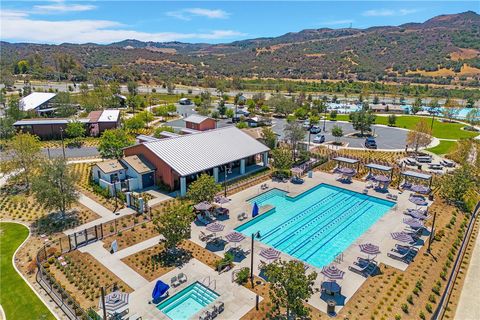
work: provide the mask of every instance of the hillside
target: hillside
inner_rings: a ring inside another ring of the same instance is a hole
[[[448,84],[452,81],[477,86],[480,75],[480,15],[470,11],[464,13],[437,16],[422,23],[410,23],[398,26],[373,27],[366,29],[311,29],[288,33],[278,37],[252,39],[223,44],[192,44],[176,42],[162,43],[126,40],[108,45],[85,44],[79,45],[71,44],[49,45],[1,43],[2,68],[13,70],[19,60],[26,59],[38,66],[41,56],[41,65],[34,76],[48,78],[53,76],[54,57],[60,53],[72,56],[75,62],[74,75],[81,78],[88,77],[93,73],[108,77],[124,78],[147,73],[152,77],[164,78],[202,78],[206,76],[222,77],[316,79],[334,79],[375,80]]]

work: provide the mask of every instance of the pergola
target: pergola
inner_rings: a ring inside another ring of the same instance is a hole
[[[357,173],[359,170],[359,166],[360,162],[358,159],[354,159],[343,157],[336,157],[331,160],[333,160],[340,164],[341,163],[345,164],[356,165],[357,169]]]
[[[426,181],[428,181],[428,187],[431,188],[432,182],[432,175],[418,172],[412,171],[406,171],[399,173],[406,178],[409,177]]]
[[[390,173],[390,182],[393,178],[393,168],[389,166],[382,165],[373,163],[370,163],[365,165],[369,170],[369,176],[372,172],[372,170],[376,170],[388,173]]]

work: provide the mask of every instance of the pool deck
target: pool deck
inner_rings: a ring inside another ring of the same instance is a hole
[[[397,204],[377,221],[373,226],[351,244],[343,253],[343,259],[336,264],[340,269],[346,272],[344,279],[337,282],[342,286],[342,294],[345,301],[336,308],[337,313],[341,308],[354,294],[367,279],[347,269],[359,257],[368,257],[359,250],[359,244],[370,242],[379,246],[381,253],[376,257],[376,261],[403,271],[407,269],[407,264],[390,258],[386,255],[398,242],[391,238],[390,233],[404,231],[407,227],[402,221],[406,217],[402,212],[407,209],[416,207],[408,200],[410,192],[401,193],[397,190],[391,189],[391,193],[398,195]],[[289,182],[285,183],[279,182],[268,182],[269,189],[261,191],[260,184],[249,188],[231,196],[231,201],[223,206],[230,209],[230,219],[220,222],[225,225],[224,231],[216,234],[218,236],[224,236],[240,225],[251,220],[252,206],[246,201],[273,188],[277,188],[288,192],[288,195],[293,197],[321,183],[325,183],[361,193],[365,188],[365,182],[356,180],[349,184],[345,184],[335,180],[335,175],[322,172],[314,172],[312,178],[305,178],[305,182],[299,186]],[[254,257],[254,274],[259,274],[258,263],[264,259],[259,256],[260,251],[268,246],[255,240]],[[204,226],[199,226],[194,223],[192,229],[192,240],[205,248],[206,244],[199,240],[200,231],[209,233]],[[327,307],[326,302],[320,299],[320,294],[316,293],[309,300],[309,304],[325,312]],[[237,261],[234,270],[250,266],[250,252],[242,261]],[[319,288],[324,279],[319,268],[311,266],[307,271],[312,270],[317,272],[318,276],[314,286]],[[251,247],[251,239],[248,237],[236,246],[248,252]],[[369,195],[388,200],[385,194],[369,189]],[[238,222],[237,215],[242,212],[248,213],[249,218]],[[224,252],[230,248],[228,243],[224,250],[215,252],[218,256],[223,256]],[[281,258],[285,260],[294,259],[290,256],[282,253]],[[271,206],[260,208],[260,214],[269,210]],[[423,241],[428,237],[424,236]]]

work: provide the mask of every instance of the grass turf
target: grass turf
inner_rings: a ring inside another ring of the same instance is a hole
[[[455,146],[457,142],[453,141],[443,140],[441,140],[439,145],[436,146],[431,148],[427,149],[426,150],[434,153],[438,155],[442,155],[447,154],[454,150]]]
[[[443,122],[435,120],[433,127],[433,136],[437,138],[444,139],[461,139],[472,138],[478,135],[478,133],[468,131],[460,130],[464,125],[460,123],[453,123]],[[422,119],[425,119],[430,125],[431,121],[431,117],[427,117],[413,116],[404,115],[396,117],[396,127],[400,128],[413,129],[418,122]],[[388,117],[384,116],[376,116],[376,124],[388,125]],[[345,121],[349,121],[349,115],[337,115],[337,120]]]
[[[24,320],[37,319],[54,320],[55,318],[43,303],[15,270],[12,264],[12,257],[16,250],[28,236],[28,230],[24,225],[13,223],[1,223],[0,224],[0,281],[2,289],[0,291],[0,302],[8,319]]]

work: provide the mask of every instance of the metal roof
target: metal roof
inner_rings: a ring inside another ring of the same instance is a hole
[[[117,122],[119,118],[120,114],[120,110],[114,109],[106,109],[108,110],[103,110],[103,111],[98,120],[98,122]]]
[[[192,114],[190,115],[184,119],[185,122],[189,122],[199,124],[210,118],[208,117],[196,114]]]
[[[66,123],[77,121],[83,123],[89,123],[90,120],[87,118],[74,119],[46,118],[41,118],[39,119],[26,119],[17,121],[12,125],[16,126],[37,125],[45,125],[64,124],[68,124]]]
[[[373,163],[370,163],[366,165],[365,166],[371,169],[375,169],[383,171],[391,171],[393,167],[381,165]]]
[[[336,157],[332,159],[336,161],[352,164],[355,164],[359,162],[359,160],[355,159],[348,158],[344,157]]]
[[[160,134],[161,136],[166,138],[177,137],[182,136],[180,135],[179,134],[167,131],[161,131]]]
[[[241,130],[233,126],[222,128],[206,131],[200,133],[164,139],[157,141],[144,143],[144,145],[164,161],[181,176],[185,176],[230,163],[252,155],[268,151],[270,149]]]
[[[182,133],[191,134],[195,134],[203,132],[201,131],[188,128],[182,128],[181,131]]]
[[[95,165],[102,171],[106,174],[107,174],[121,170],[123,170],[125,169],[121,163],[117,160],[107,160],[109,161],[104,161],[96,163]]]
[[[40,106],[46,102],[50,100],[56,96],[56,93],[55,93],[34,92],[20,100],[20,107],[25,111],[33,110],[34,109]]]
[[[137,134],[136,139],[140,140],[144,142],[148,142],[155,141],[159,140],[159,139],[152,136],[146,135],[138,135]]]
[[[413,177],[426,180],[430,180],[432,176],[428,174],[421,173],[413,171],[405,171],[401,173],[402,175],[407,176]]]
[[[145,159],[140,155],[141,156],[135,155],[131,155],[133,156],[128,156],[121,159],[121,161],[122,161],[127,164],[135,170],[136,172],[141,174],[149,172],[155,170],[155,167],[152,165]]]

